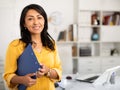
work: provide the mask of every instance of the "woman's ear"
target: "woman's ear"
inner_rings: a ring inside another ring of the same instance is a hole
[[[27,29],[26,25],[24,23],[24,28]]]

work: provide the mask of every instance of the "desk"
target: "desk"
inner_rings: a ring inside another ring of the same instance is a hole
[[[120,90],[120,79],[118,79],[117,83],[118,81],[118,83],[110,85],[100,86],[95,87],[92,83],[83,82],[75,80],[76,75],[69,75],[73,77],[72,78],[71,80],[67,80],[66,77],[66,75],[64,75],[61,81],[62,82],[58,84],[61,85],[57,88],[55,89],[58,90]]]

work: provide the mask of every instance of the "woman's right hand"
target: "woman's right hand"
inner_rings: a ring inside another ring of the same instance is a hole
[[[32,74],[28,74],[24,76],[23,75],[22,82],[25,86],[31,86],[35,84],[36,83],[36,79],[30,78],[36,75],[35,73],[30,73]]]

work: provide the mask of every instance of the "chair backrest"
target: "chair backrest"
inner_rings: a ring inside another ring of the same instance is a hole
[[[58,51],[62,64],[63,74],[72,74],[73,72],[73,67],[72,54],[72,50],[71,45],[65,44],[62,44],[58,45]]]

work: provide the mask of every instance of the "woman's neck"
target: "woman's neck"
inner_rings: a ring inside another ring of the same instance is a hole
[[[32,36],[32,43],[37,44],[41,44],[42,42],[40,36],[41,35],[36,35]]]
[[[37,52],[41,52],[42,48],[42,42],[40,34],[35,34],[37,35],[32,35],[31,37],[32,41],[32,45],[33,49],[37,51]]]

